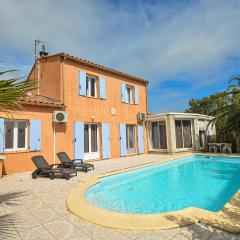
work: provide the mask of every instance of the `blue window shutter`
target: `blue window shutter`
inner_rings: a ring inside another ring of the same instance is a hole
[[[135,90],[134,94],[135,98],[135,104],[139,104],[139,100],[138,87],[135,87],[134,90]]]
[[[74,158],[77,159],[83,159],[84,157],[84,123],[82,122],[75,122],[74,125]]]
[[[30,120],[30,151],[39,151],[41,148],[41,120]]]
[[[127,152],[126,147],[126,124],[120,124],[120,155],[122,156],[126,156]]]
[[[106,79],[105,78],[101,76],[100,78],[99,76],[100,90],[100,98],[102,99],[106,99]]]
[[[110,158],[110,130],[109,123],[102,123],[102,157],[103,159],[107,159]]]
[[[126,85],[123,81],[121,84],[121,100],[122,102],[126,102]]]
[[[84,96],[86,96],[86,72],[82,71],[80,71],[79,74],[79,95]]]
[[[4,139],[5,141],[4,136],[4,119],[2,118],[0,118],[0,153],[3,153],[4,151]]]
[[[144,153],[144,143],[143,130],[143,126],[139,125],[138,125],[138,153],[140,154]]]

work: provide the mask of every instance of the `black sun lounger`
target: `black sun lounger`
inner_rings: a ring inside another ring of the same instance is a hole
[[[52,180],[54,179],[56,175],[61,175],[66,179],[68,180],[72,174],[77,175],[77,171],[75,169],[69,168],[68,169],[64,168],[61,167],[61,164],[55,164],[49,165],[48,163],[42,155],[40,155],[32,157],[32,160],[35,165],[37,168],[32,174],[32,178],[36,180],[37,176],[47,176]]]
[[[81,169],[85,172],[92,169],[93,171],[94,169],[94,165],[92,164],[85,163],[81,160],[83,159],[77,159],[71,160],[67,154],[68,153],[62,152],[58,152],[57,155],[60,161],[61,161],[62,167],[67,168]]]

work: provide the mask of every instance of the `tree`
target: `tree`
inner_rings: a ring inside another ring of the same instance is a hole
[[[216,112],[217,110],[223,108],[230,101],[230,97],[228,96],[223,92],[219,92],[206,97],[205,97],[201,99],[191,99],[189,102],[189,108],[185,111],[191,113],[195,113],[209,115],[216,117]],[[219,119],[216,123],[217,135],[218,136],[216,136],[219,141],[223,141],[227,138],[232,140],[232,136],[228,134],[224,131],[226,123],[224,119]]]
[[[226,133],[231,133],[233,134],[236,145],[236,152],[240,152],[240,77],[236,77],[232,79],[231,79],[229,83],[228,89],[224,92],[225,98],[229,98],[226,104],[222,107],[215,110],[215,120],[216,122],[223,121],[225,122],[224,128],[221,130]]]
[[[10,79],[6,79],[0,80],[0,111],[9,112],[9,110],[20,110],[22,107],[20,103],[19,102],[20,98],[25,96],[28,92],[33,90],[37,88],[37,86],[36,81],[30,80],[23,80],[22,82],[22,78],[12,78]],[[4,76],[6,74],[11,72],[15,72],[15,70],[10,70],[6,71],[0,72],[0,77]]]
[[[223,92],[219,92],[206,97],[205,97],[201,99],[191,99],[189,102],[189,108],[184,111],[186,112],[193,113],[197,113],[202,114],[209,115],[212,113],[214,113],[214,111],[222,107],[229,101],[229,97]]]
[[[226,91],[217,93],[200,99],[193,99],[189,101],[189,108],[185,111],[188,112],[203,114],[215,116],[214,122],[216,123],[217,135],[217,140],[221,142],[227,141],[230,142],[230,141],[234,143],[237,152],[240,152],[240,77],[235,77],[229,81],[229,85]]]

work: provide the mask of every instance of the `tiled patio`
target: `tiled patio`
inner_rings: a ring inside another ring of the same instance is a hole
[[[125,158],[95,162],[95,170],[87,173],[79,172],[77,177],[72,178],[68,181],[61,179],[56,179],[52,181],[46,178],[31,179],[31,173],[23,173],[6,176],[0,180],[0,239],[22,239],[26,240],[30,239],[34,240],[61,239],[69,239],[73,240],[82,239],[86,240],[91,239],[97,239],[110,240],[114,239],[121,240],[145,240],[177,239],[181,240],[188,239],[214,240],[229,239],[240,239],[240,236],[232,235],[210,227],[199,224],[195,224],[187,227],[175,229],[156,231],[141,231],[117,230],[101,227],[90,223],[76,217],[66,210],[65,201],[70,190],[76,186],[87,177],[113,171],[135,166],[146,163],[169,160],[177,157],[176,156],[148,154],[149,155],[135,156]],[[183,154],[177,156],[185,156]]]

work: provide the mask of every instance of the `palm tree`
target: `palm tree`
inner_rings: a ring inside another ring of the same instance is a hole
[[[23,80],[22,82],[22,78],[16,78],[6,79],[0,80],[0,111],[9,112],[9,110],[18,110],[22,109],[22,107],[19,101],[21,97],[27,96],[27,92],[31,91],[37,88],[37,86],[36,81],[30,80]],[[15,70],[10,70],[6,71],[0,72],[0,77],[1,77],[5,74],[12,72],[15,72]]]
[[[223,130],[223,132],[228,133],[232,132],[234,135],[236,143],[236,151],[240,153],[240,77],[235,77],[229,81],[229,85],[227,90],[224,92],[224,96],[222,97],[226,97],[227,100],[224,106],[213,111],[212,113],[215,117],[214,121],[212,122],[224,121]]]

